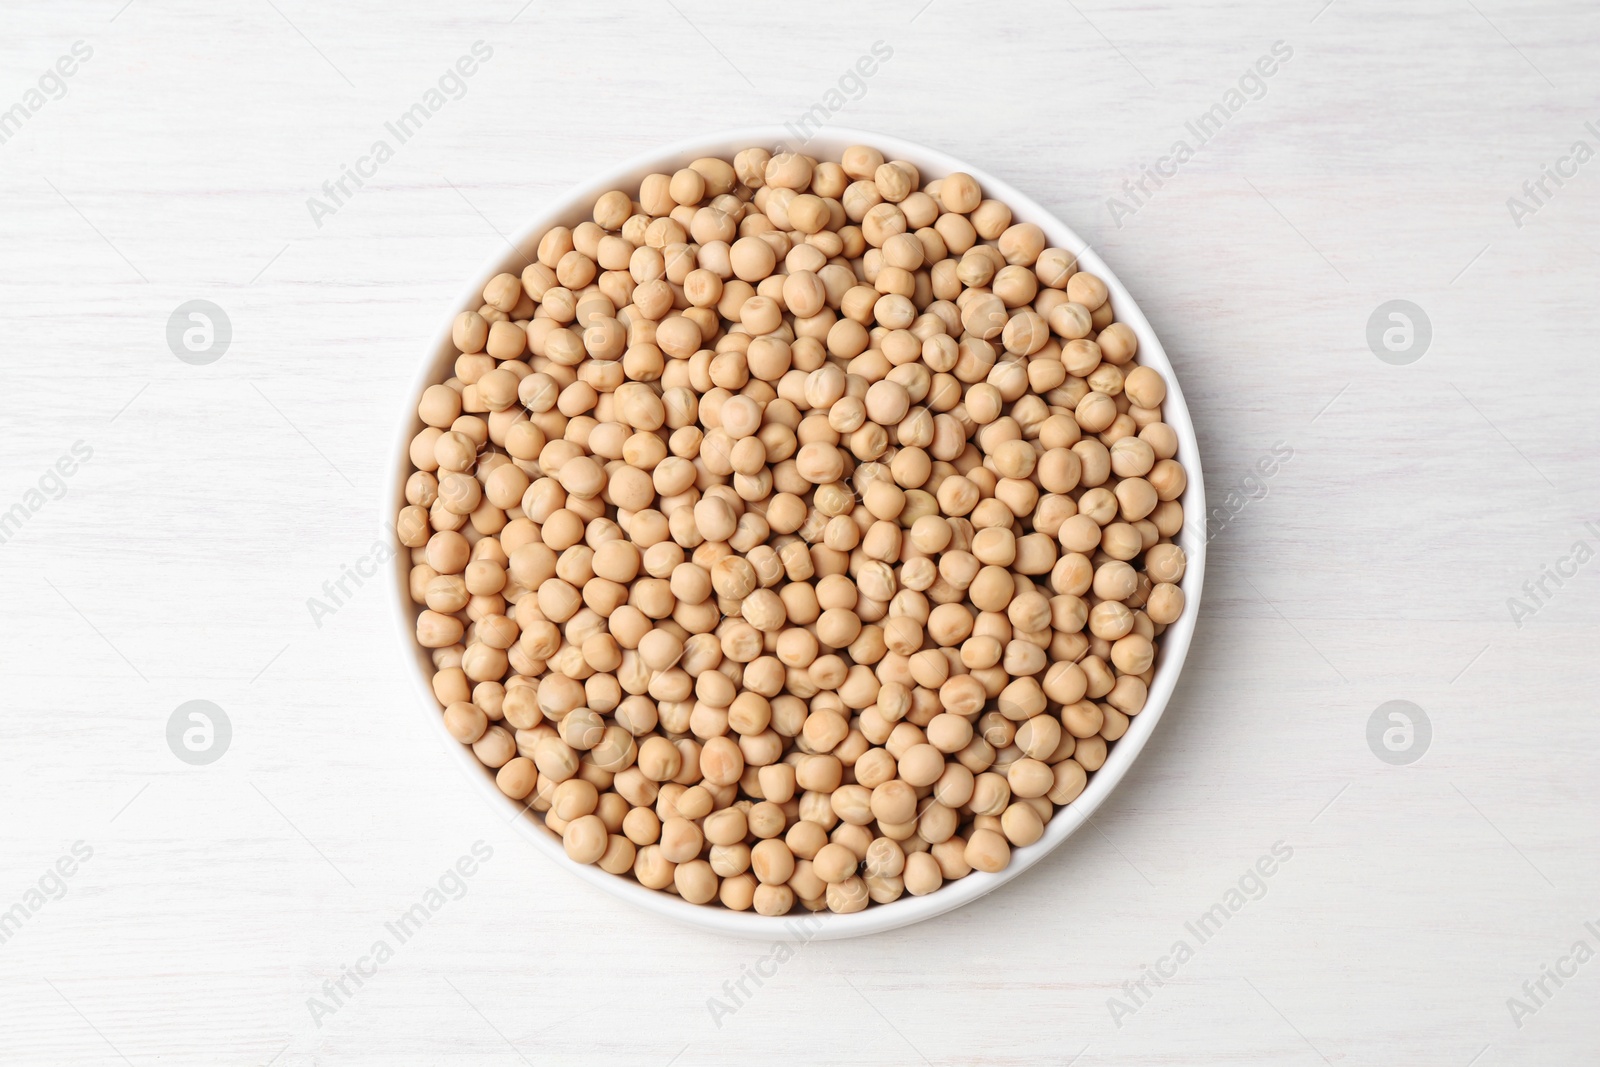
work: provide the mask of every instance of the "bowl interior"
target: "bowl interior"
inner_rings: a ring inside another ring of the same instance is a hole
[[[1199,608],[1205,560],[1204,488],[1198,448],[1180,386],[1158,338],[1128,292],[1099,257],[1074,232],[1025,195],[980,168],[911,142],[858,130],[829,128],[803,143],[796,143],[784,127],[773,126],[723,132],[665,147],[624,164],[585,183],[543,210],[511,240],[516,249],[497,255],[451,305],[411,387],[392,454],[394,465],[379,515],[385,538],[393,538],[393,518],[404,502],[404,483],[410,472],[407,444],[422,424],[415,414],[423,389],[450,376],[456,351],[450,340],[450,323],[459,311],[480,304],[482,287],[498,272],[519,273],[532,256],[541,235],[552,225],[572,225],[589,217],[594,198],[613,188],[633,190],[647,173],[675,170],[704,155],[729,157],[747,146],[780,147],[835,160],[848,145],[865,144],[917,166],[925,181],[961,170],[974,176],[987,196],[1007,203],[1017,221],[1039,224],[1051,244],[1077,255],[1081,267],[1104,279],[1118,318],[1134,330],[1139,340],[1139,362],[1160,371],[1169,386],[1162,417],[1176,432],[1188,483],[1181,501],[1187,520],[1177,539],[1190,560],[1182,584],[1187,602],[1182,617],[1164,631],[1147,702],[1076,801],[1056,812],[1040,842],[1013,850],[1010,866],[997,874],[974,872],[924,897],[906,897],[850,915],[823,914],[805,940],[851,937],[898,928],[959,908],[1023,873],[1071,835],[1103,803],[1142,749],[1169,701],[1191,640]],[[401,649],[429,726],[460,767],[506,818],[523,809],[514,824],[535,847],[580,879],[648,911],[723,934],[766,939],[788,936],[799,915],[777,918],[694,904],[568,859],[559,840],[543,826],[540,816],[498,791],[492,772],[447,733],[431,687],[432,659],[413,639],[417,609],[408,596],[409,550],[397,553],[388,595]]]

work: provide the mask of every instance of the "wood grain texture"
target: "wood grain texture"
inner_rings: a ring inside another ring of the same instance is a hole
[[[1600,963],[1588,963],[1517,1026],[1506,1002],[1600,923],[1600,730],[1594,716],[1597,563],[1583,565],[1518,625],[1506,603],[1600,524],[1594,407],[1600,161],[1586,164],[1517,227],[1505,202],[1600,123],[1594,56],[1600,10],[1573,0],[975,3],[658,4],[357,4],[22,0],[0,13],[0,112],[82,40],[94,55],[0,146],[1,513],[80,440],[94,453],[0,548],[6,693],[0,718],[0,913],[82,840],[94,853],[0,948],[0,1059],[9,1064],[1077,1064],[1573,1064],[1593,1061]],[[658,144],[713,128],[797,119],[878,40],[894,53],[834,120],[924,142],[1005,175],[1089,239],[1137,296],[1176,364],[1202,439],[1210,499],[1251,496],[1211,542],[1205,611],[1184,679],[1157,735],[1095,824],[1018,882],[947,918],[865,941],[806,945],[728,1018],[706,1006],[768,951],[667,926],[586,891],[499,825],[419,728],[379,592],[366,587],[317,626],[305,601],[369,551],[400,394],[460,283],[537,207],[583,176]],[[494,55],[350,200],[317,226],[305,206],[480,39]],[[1183,168],[1119,225],[1107,205],[1280,40],[1294,54]],[[232,720],[232,747],[211,766],[187,767],[166,748],[167,718],[191,699],[214,700]],[[1432,346],[1410,366],[1381,363],[1366,344],[1368,316],[1392,298],[1416,302],[1432,321]],[[1367,749],[1368,717],[1395,698],[1426,709],[1434,739],[1422,761],[1395,768]],[[222,360],[194,367],[168,351],[167,317],[192,298],[224,307],[234,336]],[[404,945],[386,930],[480,840],[494,856]],[[1278,842],[1294,852],[1204,945],[1188,929]],[[306,1002],[386,937],[395,954],[320,1026]],[[1194,954],[1120,1020],[1107,1007],[1182,939]],[[1245,480],[1278,441],[1294,453],[1264,484]]]

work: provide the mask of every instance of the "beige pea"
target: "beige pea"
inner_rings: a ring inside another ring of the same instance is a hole
[[[1013,796],[1028,798],[1044,796],[1050,788],[1053,780],[1050,766],[1039,760],[1025,757],[1012,764],[1005,775]]]
[[[499,726],[492,726],[471,746],[476,757],[486,766],[497,769],[504,766],[517,756],[517,746],[512,734]]]
[[[929,852],[916,852],[907,856],[905,871],[903,877],[906,891],[914,896],[924,896],[939,890],[944,881],[941,867]]]
[[[1007,777],[992,771],[986,771],[975,776],[972,795],[968,802],[974,814],[997,816],[1003,812],[1011,797],[1011,790]]]
[[[681,863],[674,869],[673,884],[681,898],[693,904],[707,904],[717,897],[720,881],[709,863],[705,860],[693,859],[687,862]]]
[[[418,615],[416,626],[416,635],[418,643],[425,648],[445,648],[453,645],[460,641],[464,631],[464,627],[461,621],[453,616],[426,609]]]
[[[538,775],[533,761],[525,757],[517,756],[505,763],[496,773],[496,783],[501,792],[513,800],[523,800],[533,793],[537,785]]]
[[[1180,583],[1186,571],[1186,555],[1179,546],[1168,543],[1154,545],[1145,554],[1145,570],[1153,582],[1175,584]]]
[[[813,162],[801,154],[790,152],[781,152],[770,156],[764,171],[764,185],[777,189],[804,190],[810,184],[814,169]]]
[[[969,174],[957,171],[947,176],[940,183],[937,198],[945,211],[960,214],[967,214],[975,210],[982,201],[981,188],[975,179]]]
[[[608,837],[606,849],[596,864],[613,875],[627,874],[633,867],[637,857],[637,851],[634,843],[624,836],[612,834]]]
[[[904,873],[907,858],[905,852],[898,842],[886,837],[876,837],[867,849],[863,862],[863,868],[868,877],[889,878],[899,877]]]
[[[1119,672],[1129,675],[1139,675],[1149,670],[1154,662],[1154,649],[1151,640],[1142,635],[1131,633],[1114,642],[1111,649],[1111,660]]]
[[[682,754],[667,738],[656,735],[644,739],[640,746],[637,765],[646,778],[655,782],[667,781],[677,777],[682,767]]]
[[[1079,304],[1092,311],[1102,306],[1108,297],[1108,290],[1104,282],[1097,276],[1080,270],[1068,279],[1066,291],[1069,300]]]
[[[674,863],[685,863],[697,858],[704,843],[702,831],[695,823],[681,816],[674,816],[663,821],[659,846],[664,858]]]
[[[741,237],[731,245],[730,260],[735,276],[746,282],[757,282],[771,275],[776,265],[776,255],[771,244],[757,237]]]
[[[546,736],[536,744],[533,757],[542,778],[548,778],[554,786],[571,778],[576,774],[579,766],[579,757],[576,751],[558,736]]]
[[[1083,378],[1100,363],[1101,357],[1099,346],[1092,341],[1085,340],[1093,329],[1092,312],[1080,303],[1069,300],[1064,303],[1055,304],[1046,317],[1051,329],[1069,342],[1063,349],[1063,362],[1069,373]]]
[[[596,815],[588,814],[568,822],[562,836],[564,849],[568,857],[577,863],[586,864],[596,863],[605,855],[610,843],[610,837],[603,821]]]
[[[1138,337],[1127,323],[1113,322],[1103,328],[1096,339],[1108,364],[1123,365],[1131,361],[1138,352]],[[1140,407],[1157,407],[1164,396],[1165,387],[1156,371],[1149,371],[1155,378],[1154,383],[1141,387],[1141,395],[1148,399],[1155,395],[1156,402],[1152,404],[1139,403]],[[1142,383],[1149,383],[1149,376],[1142,376]],[[1139,369],[1148,371],[1149,367]]]
[[[592,749],[600,742],[604,735],[605,724],[599,714],[591,709],[579,707],[562,717],[559,727],[560,739],[575,751],[586,752]]]
[[[872,817],[886,823],[903,823],[911,821],[917,814],[917,797],[915,789],[907,782],[897,779],[891,779],[872,789],[870,805]]]
[[[1115,495],[1120,507],[1120,513],[1123,519],[1129,522],[1136,522],[1147,517],[1159,502],[1156,491],[1149,481],[1138,477],[1123,478],[1116,486]]]
[[[944,768],[944,754],[930,744],[922,743],[913,746],[900,756],[898,763],[898,773],[900,778],[914,787],[930,786],[937,781]]]
[[[1052,786],[1046,796],[1054,805],[1066,805],[1079,796],[1087,783],[1087,775],[1083,766],[1072,759],[1066,759],[1052,767]]]
[[[465,471],[471,468],[476,458],[477,444],[465,434],[457,430],[451,430],[440,435],[435,441],[433,448],[433,457],[438,469],[449,471]]]
[[[1000,818],[1002,832],[1009,843],[1015,847],[1025,847],[1039,841],[1044,834],[1045,824],[1038,811],[1030,804],[1023,800],[1009,805]]]
[[[1010,847],[1005,837],[999,832],[989,829],[977,829],[968,837],[961,856],[971,868],[989,873],[997,873],[1010,864]]]
[[[1124,390],[1131,402],[1140,407],[1152,409],[1159,408],[1166,396],[1166,385],[1159,372],[1145,366],[1138,366],[1128,373],[1124,385]]]
[[[1138,574],[1131,565],[1123,561],[1109,560],[1096,569],[1093,579],[1094,595],[1104,600],[1125,600],[1132,595],[1137,586]]]
[[[396,535],[401,544],[408,548],[415,549],[424,547],[428,542],[430,535],[430,520],[428,508],[417,503],[401,509],[396,520]]]
[[[1125,715],[1136,715],[1143,707],[1148,697],[1148,688],[1141,678],[1130,675],[1125,675],[1116,679],[1115,683],[1105,697],[1106,701],[1111,707]]]
[[[830,843],[821,848],[811,862],[812,871],[824,882],[830,884],[839,884],[855,876],[860,861],[856,855],[843,845]]]
[[[485,348],[488,354],[497,360],[507,360],[519,358],[528,351],[527,344],[527,335],[522,327],[513,322],[503,321],[493,323],[490,327]]]
[[[589,752],[589,757],[599,769],[614,774],[625,770],[633,764],[637,756],[637,747],[629,730],[620,725],[609,725],[604,727],[600,740]],[[599,675],[600,679],[611,676]]]
[[[1130,523],[1121,521],[1109,524],[1102,532],[1100,548],[1113,559],[1130,560],[1139,554],[1144,548],[1143,536],[1137,528]]]
[[[455,390],[444,384],[429,386],[424,392],[418,406],[418,415],[426,425],[444,429],[450,427],[461,413],[461,395]]]
[[[1176,454],[1178,447],[1178,440],[1176,432],[1170,425],[1162,422],[1153,422],[1142,427],[1137,438],[1149,444],[1157,460],[1172,459]]]
[[[1062,730],[1058,720],[1049,715],[1038,715],[1027,720],[1018,727],[1015,737],[1015,742],[1020,750],[1029,757],[1036,760],[1045,760],[1057,750],[1062,741]]]
[[[592,457],[580,455],[562,464],[555,478],[570,495],[585,499],[592,498],[598,495],[607,482],[603,468]]]
[[[1156,453],[1150,444],[1139,437],[1123,437],[1113,443],[1109,450],[1112,471],[1120,478],[1141,477],[1149,474],[1156,461]]]
[[[1127,606],[1117,601],[1101,601],[1089,611],[1088,626],[1093,636],[1110,641],[1119,639],[1131,631],[1133,626],[1133,614]]]
[[[583,779],[572,778],[558,784],[554,790],[550,810],[556,813],[559,818],[570,822],[583,816],[593,814],[598,806],[599,794],[593,783]]]
[[[795,856],[785,841],[775,838],[757,841],[751,850],[751,870],[763,885],[781,885],[789,881],[795,870]]]
[[[1113,398],[1103,393],[1091,391],[1081,399],[1075,407],[1074,416],[1081,427],[1089,433],[1098,433],[1109,427],[1117,415],[1116,403]]]
[[[1005,305],[1001,299],[991,293],[981,293],[967,302],[961,313],[961,325],[968,333],[985,340],[1000,336],[1008,320]]]
[[[451,704],[445,709],[443,718],[446,729],[456,741],[469,745],[477,741],[488,728],[489,722],[487,715],[474,704],[467,702],[457,702]]]
[[[464,353],[476,353],[482,351],[488,337],[489,325],[477,312],[465,311],[457,315],[452,325],[452,342],[458,350]]]
[[[871,807],[871,791],[858,784],[841,784],[829,795],[829,803],[832,811],[843,823],[853,826],[864,826],[872,821],[874,817]]]
[[[914,178],[907,168],[896,162],[885,162],[874,169],[873,181],[879,193],[886,202],[897,203],[903,200],[915,190]]]
[[[991,287],[993,292],[1007,308],[1017,308],[1029,303],[1034,299],[1038,292],[1038,279],[1028,267],[1019,265],[1008,265],[999,269],[992,278]],[[1041,318],[1039,326],[1041,331],[1040,346],[1043,342],[1042,329],[1046,324]]]
[[[438,506],[451,513],[458,515],[469,515],[480,506],[482,499],[482,487],[476,478],[469,474],[458,471],[449,471],[439,479]]]
[[[477,559],[467,565],[461,582],[462,592],[475,596],[485,596],[500,593],[506,585],[507,575],[505,568],[494,559]],[[458,610],[467,603],[464,598],[458,606],[447,610]],[[454,580],[453,575],[440,577]]]
[[[706,185],[703,175],[691,168],[684,168],[677,171],[671,176],[667,191],[672,201],[679,205],[692,206],[697,204],[705,197]]]
[[[797,231],[808,235],[821,232],[828,225],[831,213],[827,202],[821,196],[805,193],[792,198],[786,208],[789,224]]]
[[[637,855],[633,870],[634,876],[641,884],[653,889],[663,889],[668,885],[672,884],[675,865],[664,857],[659,845],[648,845],[637,850]]]
[[[507,509],[518,506],[530,483],[529,475],[513,463],[502,463],[491,471],[484,483],[483,495],[493,507]]]
[[[979,236],[987,240],[996,240],[1012,223],[1012,214],[1010,208],[1001,202],[993,199],[984,199],[971,213],[971,221]]]
[[[843,456],[837,447],[822,441],[813,441],[802,446],[796,456],[796,470],[806,481],[814,485],[820,485],[838,481],[843,471]]]
[[[624,818],[622,829],[626,837],[637,846],[653,845],[658,842],[660,837],[661,821],[654,811],[647,807],[633,807]]]
[[[1154,585],[1146,601],[1145,610],[1151,621],[1163,625],[1169,625],[1176,622],[1181,616],[1184,608],[1185,598],[1182,589],[1171,583],[1162,582]]]
[[[927,725],[928,744],[942,753],[949,754],[960,751],[971,741],[973,734],[972,724],[962,716],[946,712],[935,716]],[[892,819],[888,821],[904,821]]]
[[[791,911],[795,902],[794,892],[789,886],[781,884],[761,884],[755,890],[752,898],[754,910],[759,914],[771,917],[783,916]]]
[[[1182,466],[1173,460],[1164,458],[1157,461],[1146,478],[1155,490],[1160,501],[1165,502],[1175,501],[1182,496],[1187,485],[1187,476]]]
[[[840,914],[847,914],[862,911],[869,905],[870,897],[865,881],[856,875],[839,882],[830,884],[826,888],[826,901],[829,911]]]
[[[712,785],[729,786],[738,782],[744,771],[745,764],[740,748],[734,741],[726,737],[714,737],[709,739],[701,749],[699,765],[701,776]]]
[[[911,401],[910,396],[905,387],[894,381],[886,380],[874,383],[868,388],[865,399],[866,414],[876,423],[886,426],[899,423],[908,413]]]

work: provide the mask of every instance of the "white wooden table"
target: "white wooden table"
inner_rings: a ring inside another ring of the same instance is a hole
[[[1081,1064],[1579,1064],[1595,1060],[1600,963],[1569,957],[1576,941],[1600,952],[1600,731],[1594,712],[1600,503],[1595,418],[1600,163],[1561,162],[1577,139],[1600,150],[1595,52],[1600,10],[1573,0],[1296,0],[1290,3],[814,3],[786,8],[680,0],[607,10],[518,0],[352,5],[27,0],[0,13],[0,232],[0,513],[5,691],[0,729],[0,1060],[8,1064]],[[589,173],[662,142],[717,127],[799,119],[878,41],[893,51],[831,121],[896,133],[983,163],[1061,214],[1113,264],[1167,342],[1199,425],[1216,522],[1201,631],[1167,721],[1097,823],[1020,881],[952,916],[887,936],[804,947],[727,1016],[707,1005],[771,950],[670,927],[584,890],[498,823],[420,728],[379,591],[349,583],[336,612],[315,619],[306,602],[371,552],[380,485],[405,383],[458,287],[538,205]],[[192,767],[168,749],[168,718],[193,699],[224,709],[232,737],[221,759]],[[200,366],[174,358],[167,321],[191,299],[222,307],[233,333],[222,358]],[[1432,731],[1424,758],[1394,766],[1369,749],[1368,720],[1394,699],[1423,708]],[[1368,346],[1368,318],[1392,299],[1420,306],[1432,329],[1422,358],[1397,366]],[[479,843],[493,854],[403,942],[387,929]],[[492,50],[407,139],[387,131],[480,41]],[[1281,41],[1293,54],[1258,82],[1240,78]],[[368,173],[335,201],[323,189],[349,167]],[[1293,452],[1265,479],[1252,472],[1276,448]],[[1187,124],[1212,113],[1204,147]],[[384,138],[392,158],[360,162]]]

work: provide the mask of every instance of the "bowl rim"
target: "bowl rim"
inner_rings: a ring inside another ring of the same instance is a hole
[[[450,750],[457,766],[475,782],[482,797],[513,822],[526,840],[570,875],[648,912],[723,935],[760,940],[792,938],[804,911],[777,918],[684,902],[682,898],[568,859],[560,842],[526,805],[500,793],[492,771],[447,732],[431,687],[432,662],[414,638],[416,608],[409,596],[410,551],[395,545],[393,517],[404,503],[404,484],[410,473],[409,442],[422,424],[415,413],[422,393],[455,357],[450,326],[461,308],[477,305],[486,281],[501,272],[519,273],[548,227],[586,216],[596,196],[611,189],[633,187],[646,173],[676,169],[701,156],[726,156],[751,145],[836,157],[845,146],[864,143],[917,166],[925,178],[962,170],[976,178],[986,195],[1010,206],[1015,220],[1039,224],[1051,245],[1066,249],[1106,283],[1119,318],[1133,329],[1139,340],[1139,362],[1161,372],[1168,386],[1162,419],[1175,430],[1188,483],[1181,499],[1186,523],[1176,539],[1187,555],[1184,614],[1164,631],[1148,699],[1078,798],[1051,818],[1040,841],[1012,851],[1010,866],[998,873],[974,872],[923,897],[908,896],[852,914],[819,913],[822,924],[805,928],[804,940],[829,940],[885,932],[946,914],[999,888],[1042,860],[1087,822],[1119,784],[1148,741],[1173,694],[1197,625],[1205,567],[1205,495],[1199,447],[1178,379],[1160,341],[1136,301],[1102,259],[1077,233],[1035,200],[996,176],[934,148],[871,131],[831,125],[797,144],[786,126],[764,125],[718,131],[680,140],[638,154],[573,187],[535,213],[457,296],[415,371],[391,449],[379,515],[381,537],[396,550],[386,594],[401,653],[431,732]]]

